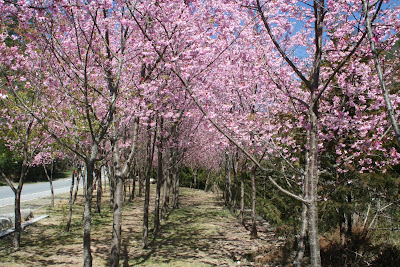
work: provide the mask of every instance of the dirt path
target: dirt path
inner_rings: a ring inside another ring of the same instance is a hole
[[[127,203],[124,209],[124,217],[121,265],[126,266],[257,266],[262,265],[249,261],[256,252],[262,250],[270,250],[281,244],[267,225],[259,225],[260,239],[250,239],[249,233],[227,209],[223,207],[222,203],[215,194],[197,190],[181,188],[180,208],[170,212],[166,221],[162,223],[160,232],[157,236],[149,235],[149,249],[141,249],[143,198],[138,198],[132,203]],[[65,221],[66,204],[65,203],[52,212],[50,219],[42,221],[35,226],[28,229],[28,233],[23,237],[22,249],[15,252],[6,247],[6,240],[0,240],[0,266],[77,266],[82,265],[82,242],[81,235],[82,227],[80,206],[76,207],[76,215],[73,222],[74,227],[71,233],[61,231]],[[94,262],[93,266],[105,266],[108,260],[112,217],[111,211],[106,207],[101,216],[97,214],[93,215],[92,246]],[[149,217],[151,226],[153,217]],[[48,209],[42,213],[50,213]],[[269,260],[264,258],[264,263]],[[103,204],[105,208],[107,202]],[[155,202],[152,198],[151,203]]]

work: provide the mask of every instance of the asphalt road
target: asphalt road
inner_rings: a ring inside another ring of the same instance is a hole
[[[49,182],[38,182],[40,183],[25,184],[23,187],[21,197],[21,202],[25,202],[34,200],[46,197],[51,196],[51,194]],[[0,189],[0,207],[6,207],[4,206],[14,205],[14,194],[9,186],[2,186]],[[59,194],[69,192],[70,187],[71,183],[71,178],[63,178],[65,179],[60,179],[53,181],[53,183],[55,194]]]

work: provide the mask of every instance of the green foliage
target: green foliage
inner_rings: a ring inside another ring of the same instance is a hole
[[[13,177],[17,176],[19,169],[21,159],[12,151],[5,145],[5,141],[4,140],[0,138],[0,166],[2,170],[5,174],[10,176]]]
[[[200,189],[205,189],[206,181],[208,173],[208,171],[204,169],[193,169],[187,166],[183,166],[179,171],[180,185],[183,187],[190,187]],[[196,181],[194,180],[194,176],[196,177]]]

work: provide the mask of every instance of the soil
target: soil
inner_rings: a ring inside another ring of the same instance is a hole
[[[142,237],[143,197],[137,197],[134,201],[125,203],[123,214],[123,238],[121,246],[121,266],[276,266],[274,258],[282,256],[279,249],[284,241],[275,236],[274,229],[264,221],[259,221],[258,228],[258,238],[251,240],[249,231],[239,223],[238,219],[232,212],[225,208],[219,196],[211,192],[185,188],[180,189],[180,207],[169,212],[166,219],[161,225],[160,231],[157,235],[149,234],[149,245],[147,249],[141,249]],[[42,220],[36,224],[27,228],[22,237],[21,248],[16,252],[10,247],[11,237],[0,239],[0,266],[82,266],[82,209],[83,199],[81,195],[74,207],[73,227],[69,233],[64,231],[68,210],[68,204],[67,199],[61,200],[53,210],[48,207],[37,210],[34,215],[49,214],[50,218]],[[109,259],[111,238],[112,213],[109,207],[109,198],[105,194],[102,204],[102,214],[93,213],[92,220],[92,246],[93,266],[106,266]],[[150,216],[150,229],[154,218]],[[154,188],[151,195],[154,197]],[[154,206],[150,208],[153,213]],[[154,204],[154,199],[150,201]]]

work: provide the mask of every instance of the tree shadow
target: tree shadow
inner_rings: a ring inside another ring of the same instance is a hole
[[[168,213],[169,219],[162,225],[159,233],[152,236],[152,240],[149,244],[149,249],[133,256],[129,262],[131,266],[154,262],[166,264],[175,261],[189,261],[199,262],[218,267],[220,259],[226,259],[235,260],[239,258],[242,250],[233,244],[239,240],[237,238],[228,234],[224,229],[220,229],[218,223],[222,223],[223,220],[227,220],[224,216],[226,211],[221,202],[212,202],[213,207],[209,209],[210,203],[191,201],[187,199],[181,201],[186,203],[179,208]]]

